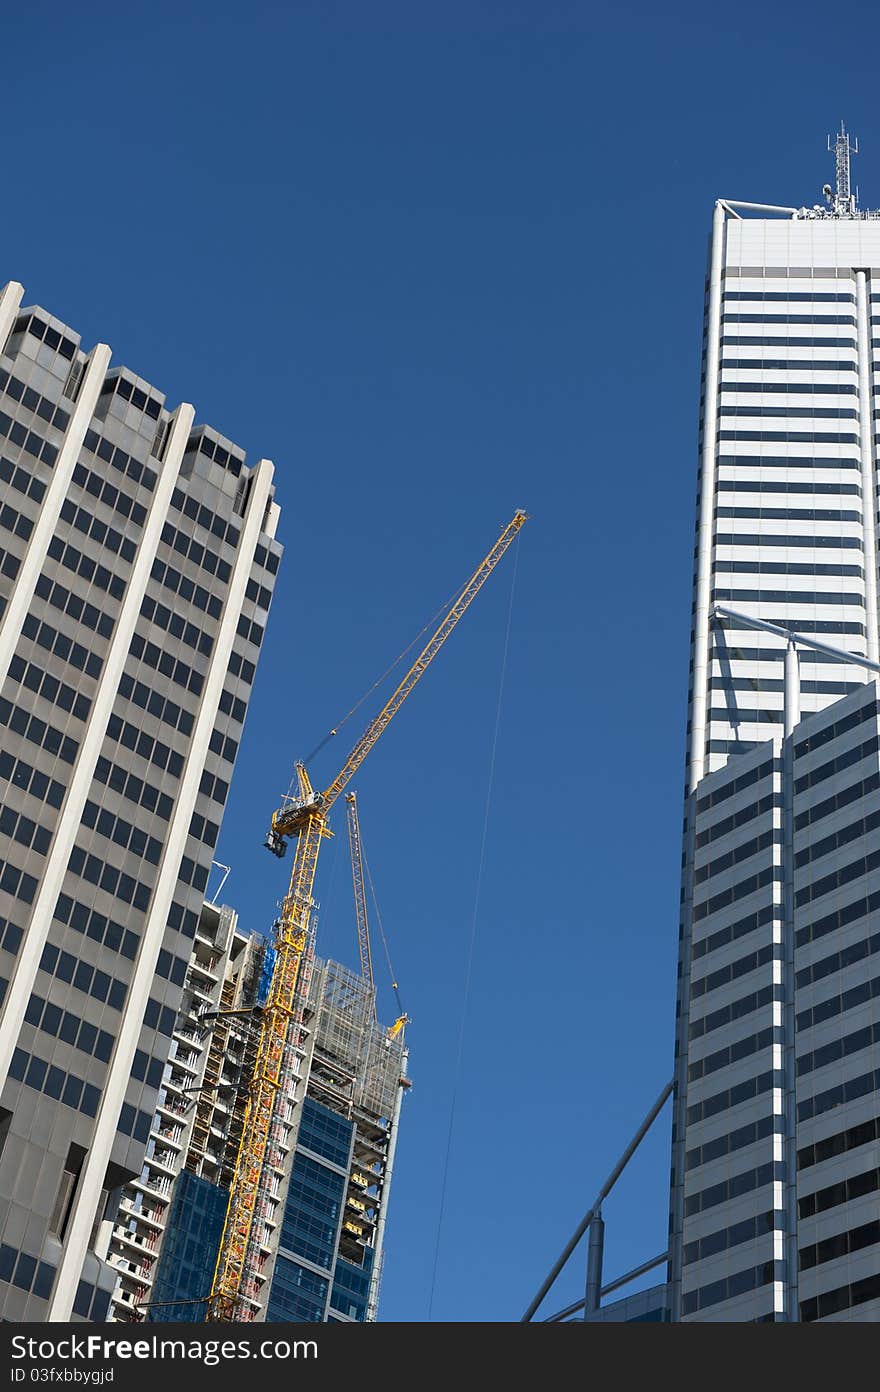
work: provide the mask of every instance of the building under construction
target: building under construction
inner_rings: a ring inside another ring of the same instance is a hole
[[[402,1098],[407,1082],[405,1034],[384,1029],[377,1022],[372,981],[335,962],[316,959],[311,942],[303,958],[292,1026],[285,1051],[283,1095],[274,1112],[269,1148],[261,1177],[236,1318],[247,1321],[364,1321],[376,1318],[392,1167]],[[116,1320],[203,1321],[206,1317],[241,1134],[261,1012],[273,978],[274,950],[260,935],[241,932],[234,911],[205,904],[194,945],[182,1004],[141,1176],[126,1188],[114,1229],[110,1259],[120,1272],[111,1312]]]

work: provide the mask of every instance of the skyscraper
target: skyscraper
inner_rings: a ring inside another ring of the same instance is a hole
[[[880,1320],[880,1249],[876,1146],[880,1097],[873,982],[866,978],[880,861],[876,672],[845,654],[878,663],[876,372],[880,359],[880,213],[860,211],[850,185],[850,141],[843,127],[834,142],[836,182],[820,205],[800,209],[718,201],[715,208],[706,291],[679,970],[668,1299],[672,1320]]]
[[[196,426],[190,405],[167,409],[163,395],[124,367],[112,368],[105,344],[83,352],[78,334],[39,308],[21,309],[22,287],[11,282],[0,293],[0,947],[3,996],[0,1035],[0,1316],[8,1320],[104,1319],[116,1274],[105,1258],[122,1185],[139,1176],[254,675],[280,555],[270,462],[246,468],[243,451],[207,426]]]

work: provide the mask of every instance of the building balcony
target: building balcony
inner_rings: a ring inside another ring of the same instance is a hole
[[[124,1197],[120,1203],[120,1211],[136,1219],[139,1224],[144,1224],[156,1233],[157,1237],[164,1231],[167,1212],[167,1205],[154,1209],[142,1208],[136,1208],[131,1199]]]

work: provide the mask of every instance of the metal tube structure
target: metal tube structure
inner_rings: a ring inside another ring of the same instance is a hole
[[[701,479],[697,552],[696,608],[694,619],[694,666],[692,682],[691,735],[689,749],[688,789],[692,792],[704,774],[709,672],[709,637],[712,575],[712,550],[717,454],[716,440],[718,411],[723,250],[726,224],[725,210],[719,200],[714,209],[709,281],[702,430]]]
[[[602,1288],[599,1295],[603,1298],[665,1262],[669,1260],[669,1252],[665,1251],[628,1272]],[[559,1322],[578,1312],[585,1307],[585,1300],[581,1299],[566,1307],[552,1316],[546,1318],[541,1322]]]
[[[880,673],[880,663],[871,659],[820,641],[791,629],[755,617],[733,608],[724,603],[716,603],[713,607],[713,615],[737,620],[754,629],[769,632],[789,642],[828,654],[846,663],[861,666],[869,670]]]
[[[799,210],[791,207],[750,202],[725,199],[721,201],[734,210],[738,209],[742,209],[760,212],[774,212],[795,215]]]
[[[800,681],[799,662],[795,640],[790,640],[786,650],[784,662],[784,734],[786,738],[790,737],[800,719]]]
[[[600,1212],[596,1212],[589,1226],[588,1241],[586,1279],[584,1308],[586,1314],[599,1309],[600,1305],[604,1243],[604,1224]]]
[[[540,1305],[574,1250],[637,1148],[671,1094],[674,1085],[671,1080],[664,1088],[627,1148],[603,1185],[596,1199],[587,1212],[519,1322],[529,1322]]]
[[[871,362],[869,297],[866,272],[858,269],[855,274],[858,357],[859,423],[862,501],[862,516],[867,644],[867,656],[876,662],[880,659],[878,643],[877,562],[876,531],[876,495],[873,434],[874,426]]]

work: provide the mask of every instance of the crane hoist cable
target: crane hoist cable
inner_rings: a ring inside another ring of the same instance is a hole
[[[363,862],[366,878],[369,888],[383,946],[390,979],[398,1011],[398,1022],[402,1020],[409,1024],[409,1019],[403,1008],[397,981],[392,964],[387,940],[379,907],[374,884],[366,854],[362,847]]]
[[[332,783],[322,792],[313,788],[305,764],[297,763],[298,795],[286,798],[282,806],[274,812],[265,845],[276,855],[283,856],[287,840],[295,841],[294,859],[287,893],[275,925],[275,962],[261,1026],[206,1318],[213,1321],[231,1320],[241,1313],[243,1283],[256,1213],[257,1200],[282,1074],[291,1021],[295,1012],[300,964],[308,942],[315,879],[321,843],[331,836],[327,815],[402,704],[423,675],[528,518],[524,510],[517,510],[461,591],[388,700],[357,741]]]

